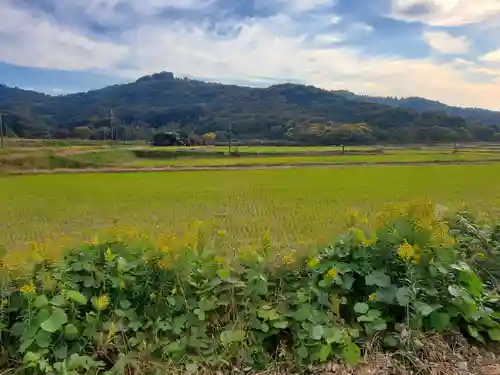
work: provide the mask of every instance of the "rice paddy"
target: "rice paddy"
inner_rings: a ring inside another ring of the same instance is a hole
[[[384,206],[411,201],[430,201],[453,209],[465,206],[474,208],[474,212],[495,213],[500,206],[500,163],[478,165],[374,166],[353,166],[342,168],[298,168],[274,170],[196,171],[192,172],[52,175],[5,176],[0,178],[0,243],[11,249],[26,248],[30,243],[89,240],[97,233],[105,233],[110,230],[140,231],[154,238],[184,233],[195,223],[202,224],[205,231],[221,231],[227,234],[226,242],[236,247],[254,246],[265,241],[277,246],[314,245],[338,234],[354,210],[370,221]]]

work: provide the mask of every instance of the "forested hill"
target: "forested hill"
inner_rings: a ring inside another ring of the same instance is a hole
[[[208,132],[215,132],[220,139],[226,135],[228,119],[231,119],[233,132],[238,139],[257,139],[288,140],[313,144],[350,143],[361,143],[377,141],[402,141],[407,142],[463,140],[489,140],[500,139],[498,127],[482,125],[487,122],[469,115],[466,122],[462,117],[448,115],[442,112],[426,112],[416,108],[394,107],[390,101],[378,103],[372,98],[365,99],[342,92],[329,91],[310,86],[290,84],[282,84],[264,88],[254,88],[175,78],[173,74],[165,72],[143,77],[132,83],[110,86],[99,90],[63,96],[52,96],[0,85],[0,110],[10,133],[26,137],[64,137],[75,136],[101,139],[109,136],[110,110],[114,111],[112,120],[119,130],[120,138],[144,137],[159,129],[166,129],[201,135]]]
[[[440,102],[418,97],[399,98],[391,97],[381,97],[365,96],[348,93],[346,97],[353,99],[387,105],[406,108],[415,110],[419,112],[427,112],[432,111],[445,113],[451,116],[459,116],[473,123],[482,123],[486,125],[495,126],[500,125],[500,112],[482,109],[480,108],[466,108],[450,106]],[[500,107],[500,100],[499,102],[499,109]]]

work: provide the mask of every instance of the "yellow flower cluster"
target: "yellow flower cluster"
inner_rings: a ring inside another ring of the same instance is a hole
[[[375,301],[377,296],[376,297],[376,293],[372,293],[374,294],[369,295],[369,298],[368,296],[369,301]]]
[[[316,267],[319,263],[319,260],[315,257],[314,257],[310,259],[309,260],[307,263],[308,268],[312,269]]]
[[[283,262],[285,265],[289,265],[295,263],[296,259],[296,252],[294,249],[283,256]]]
[[[36,288],[32,281],[31,283],[25,284],[19,289],[20,294],[29,295],[36,294]]]
[[[406,262],[410,262],[417,263],[420,261],[420,249],[416,246],[410,244],[406,241],[398,247],[397,252],[400,259]]]
[[[92,300],[92,304],[94,308],[98,311],[103,311],[107,309],[109,305],[109,297],[106,295],[101,295],[103,296],[93,297]]]
[[[331,270],[327,271],[326,276],[329,277],[334,277],[338,274],[337,270],[333,269],[329,269]]]

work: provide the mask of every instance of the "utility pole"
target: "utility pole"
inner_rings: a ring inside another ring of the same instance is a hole
[[[228,118],[228,141],[229,155],[231,155],[232,151],[232,137],[231,139],[232,127],[231,120],[232,119]]]
[[[3,150],[4,146],[4,135],[3,126],[2,113],[0,113],[0,146]]]
[[[114,140],[114,125],[113,116],[113,112],[114,111],[110,110],[110,125],[111,137],[112,143]]]

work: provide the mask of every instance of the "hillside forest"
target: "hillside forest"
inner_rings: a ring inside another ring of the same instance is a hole
[[[173,131],[191,139],[201,138],[206,134],[215,134],[215,141],[226,141],[230,121],[232,138],[241,141],[265,141],[276,144],[287,143],[318,145],[350,144],[490,141],[500,141],[500,112],[471,108],[450,107],[441,103],[419,98],[382,98],[356,95],[347,91],[330,91],[298,84],[280,84],[264,88],[256,88],[205,82],[183,78],[176,78],[172,73],[164,72],[140,78],[132,83],[110,86],[99,90],[61,96],[54,96],[0,85],[0,106],[6,135],[31,138],[73,138],[103,140],[110,139],[128,140],[143,139],[149,140],[159,131]]]

